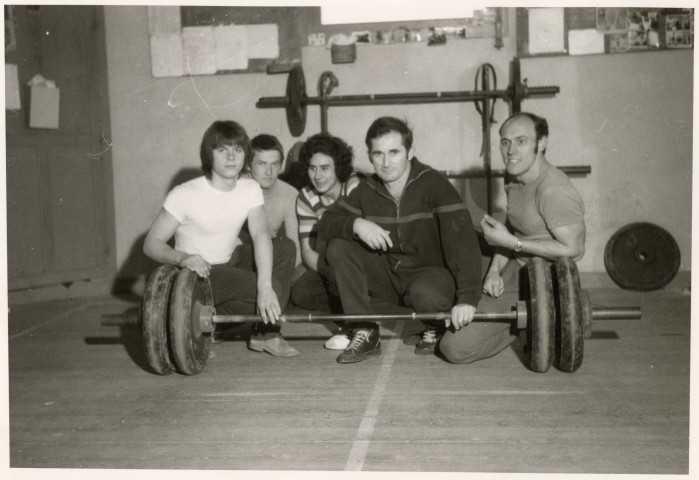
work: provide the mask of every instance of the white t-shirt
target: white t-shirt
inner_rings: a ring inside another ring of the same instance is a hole
[[[176,187],[167,195],[163,207],[180,222],[175,234],[175,248],[189,254],[198,254],[211,264],[220,264],[228,262],[238,242],[239,233],[248,216],[250,210],[264,203],[263,193],[258,183],[251,179],[239,178],[234,189],[227,192],[220,191],[211,186],[205,177],[201,176]]]

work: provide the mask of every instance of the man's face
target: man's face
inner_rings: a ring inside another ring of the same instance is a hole
[[[274,185],[279,175],[282,163],[282,158],[280,152],[276,150],[265,150],[259,151],[255,150],[253,154],[251,165],[251,174],[254,180],[258,182],[263,189],[269,189]]]
[[[245,151],[241,145],[222,145],[212,150],[213,161],[212,168],[212,176],[224,179],[233,179],[238,177],[244,165]]]
[[[530,119],[526,117],[516,117],[505,124],[502,129],[500,144],[500,150],[508,173],[513,176],[518,176],[527,172],[531,167],[545,145],[545,139],[541,139],[537,143],[534,122]]]
[[[371,141],[371,147],[369,150],[369,156],[376,173],[384,184],[389,184],[402,178],[407,172],[410,157],[412,157],[412,148],[409,152],[403,144],[401,133],[392,131]]]
[[[335,187],[339,185],[339,180],[336,174],[334,162],[331,156],[318,152],[313,155],[309,161],[308,174],[310,180],[317,193],[322,195],[330,191]]]

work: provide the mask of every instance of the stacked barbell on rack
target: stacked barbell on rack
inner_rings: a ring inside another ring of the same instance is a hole
[[[591,337],[592,319],[640,319],[640,307],[624,307],[592,308],[587,292],[581,289],[577,268],[572,260],[565,257],[552,264],[540,258],[533,258],[527,264],[527,300],[518,302],[509,312],[477,312],[474,321],[498,322],[512,322],[517,329],[526,329],[527,336],[529,367],[536,372],[546,372],[553,363],[560,371],[573,372],[580,367],[583,357],[583,341]],[[146,356],[151,367],[157,374],[166,375],[176,371],[188,375],[200,373],[205,367],[208,359],[212,333],[217,323],[262,322],[262,317],[255,315],[216,315],[209,283],[190,270],[162,264],[149,278],[139,315],[103,315],[100,322],[104,326],[139,325],[142,334]],[[323,315],[309,314],[283,315],[286,322],[301,323],[340,320],[347,322],[392,320],[396,321],[450,318],[449,312],[435,312],[397,315]]]

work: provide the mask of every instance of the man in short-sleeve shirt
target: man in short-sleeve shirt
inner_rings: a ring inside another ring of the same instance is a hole
[[[481,225],[486,240],[496,251],[483,282],[484,295],[479,305],[479,311],[501,310],[494,307],[499,304],[495,299],[506,299],[509,305],[518,288],[518,272],[527,257],[536,256],[551,260],[563,257],[570,257],[577,261],[583,256],[585,239],[584,206],[582,199],[565,174],[547,161],[545,154],[548,137],[548,125],[545,119],[522,111],[508,118],[500,129],[501,140],[500,147],[510,181],[507,187],[507,222],[512,230],[488,215],[484,216]],[[438,347],[446,359],[454,363],[469,363],[495,354],[511,343],[515,338],[509,325],[480,322],[459,330],[445,332]]]

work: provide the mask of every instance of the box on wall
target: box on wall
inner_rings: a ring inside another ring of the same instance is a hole
[[[29,128],[59,129],[59,118],[60,88],[51,88],[44,86],[30,86],[31,93],[30,96],[30,111]]]

